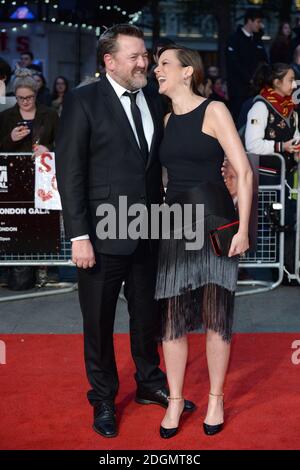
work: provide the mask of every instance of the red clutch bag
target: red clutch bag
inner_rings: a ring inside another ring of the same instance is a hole
[[[213,249],[217,257],[218,256],[228,256],[229,251],[231,244],[232,239],[234,235],[238,232],[239,226],[239,221],[235,221],[228,224],[219,227],[211,231],[210,232],[210,240],[212,244]]]

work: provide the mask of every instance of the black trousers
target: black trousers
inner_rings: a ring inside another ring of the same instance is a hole
[[[232,115],[234,121],[237,126],[239,116],[242,108],[243,103],[248,99],[247,95],[243,96],[230,96],[229,105],[230,111]]]
[[[78,286],[80,303],[83,316],[85,365],[88,379],[92,388],[87,394],[89,402],[93,405],[100,401],[113,401],[118,391],[119,383],[113,343],[113,334],[116,306],[122,282],[125,281],[125,293],[128,303],[128,308],[130,319],[130,334],[131,352],[136,368],[135,379],[138,387],[154,390],[166,385],[166,377],[159,367],[160,358],[157,349],[157,338],[160,332],[160,317],[158,304],[154,299],[154,294],[156,271],[155,259],[149,248],[149,242],[141,241],[133,254],[128,256],[96,254],[96,265],[90,269],[78,269]]]

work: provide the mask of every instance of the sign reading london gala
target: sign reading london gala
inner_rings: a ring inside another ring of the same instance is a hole
[[[0,253],[20,254],[37,253],[58,253],[60,249],[60,228],[59,211],[52,211],[37,209],[34,206],[34,200],[35,172],[34,163],[29,156],[4,155],[0,155]]]

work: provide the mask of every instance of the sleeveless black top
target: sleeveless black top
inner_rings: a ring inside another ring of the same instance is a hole
[[[226,188],[221,172],[222,164],[224,160],[224,152],[217,139],[202,132],[202,127],[206,109],[211,100],[206,99],[200,105],[190,112],[181,115],[171,114],[167,123],[162,143],[160,149],[160,160],[162,165],[167,168],[168,174],[167,201],[179,192],[191,189],[202,183],[206,182],[218,183]]]

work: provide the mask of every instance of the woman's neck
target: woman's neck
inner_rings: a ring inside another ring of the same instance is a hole
[[[275,93],[283,98],[286,96],[279,90],[275,88],[274,89]]]
[[[30,120],[35,118],[36,110],[36,108],[33,108],[33,109],[26,111],[20,109],[20,113],[23,119],[28,119]]]
[[[173,110],[175,114],[179,114],[178,115],[187,113],[191,111],[201,103],[204,99],[204,98],[191,92],[187,92],[187,93],[178,94],[174,94],[174,97],[171,97]]]

